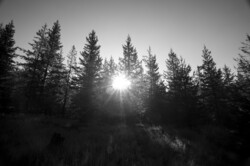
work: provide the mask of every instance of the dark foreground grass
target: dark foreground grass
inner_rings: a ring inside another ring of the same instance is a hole
[[[0,134],[0,150],[1,154],[0,161],[0,165],[4,165],[47,166],[75,166],[82,165],[99,166],[106,165],[110,166],[114,165],[129,166],[155,166],[168,165],[173,166],[186,165],[190,166],[203,165],[234,165],[223,158],[224,151],[217,151],[221,149],[215,147],[197,134],[190,131],[184,131],[177,133],[168,129],[157,126],[149,126],[141,124],[128,124],[119,122],[115,123],[83,123],[77,120],[39,116],[19,115],[1,118],[0,125],[1,129]]]
[[[164,146],[152,140],[147,133],[144,126],[140,125],[126,125],[125,123],[107,124],[88,124],[75,120],[71,120],[56,118],[48,118],[41,116],[32,116],[22,115],[24,116],[6,117],[1,119],[1,134],[0,138],[1,150],[1,165],[33,165],[31,166],[42,165],[46,166],[53,165],[67,165],[71,166],[78,165],[158,165],[171,165],[182,161],[178,153],[168,146]]]

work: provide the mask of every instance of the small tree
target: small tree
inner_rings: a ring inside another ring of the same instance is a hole
[[[233,83],[234,85],[234,80],[235,76],[233,74],[231,70],[228,66],[225,65],[222,70],[222,75],[223,85],[226,87],[230,87]]]
[[[66,109],[71,103],[73,93],[72,92],[72,91],[74,87],[73,77],[75,76],[74,70],[77,66],[76,65],[76,60],[77,52],[74,45],[73,44],[72,48],[69,53],[67,57],[67,70],[65,83],[63,87],[63,99],[62,114],[65,115]]]
[[[112,78],[117,72],[117,66],[115,62],[114,61],[113,57],[109,57],[111,58],[109,60],[105,59],[104,62],[102,69],[102,76],[103,82],[103,86],[107,88],[107,87],[111,86],[112,82]]]
[[[141,63],[138,59],[137,51],[136,50],[133,45],[132,45],[130,36],[128,36],[125,45],[123,45],[123,55],[124,57],[119,59],[120,61],[119,66],[120,64],[120,70],[125,73],[127,77],[133,80],[136,80],[142,72],[142,68]]]

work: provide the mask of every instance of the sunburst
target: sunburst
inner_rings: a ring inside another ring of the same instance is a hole
[[[112,86],[115,90],[123,91],[126,90],[130,87],[131,83],[130,80],[125,77],[126,76],[121,74],[117,76],[116,75],[113,79]]]

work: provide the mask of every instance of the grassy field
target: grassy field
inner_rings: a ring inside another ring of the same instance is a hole
[[[175,130],[171,127],[167,127],[138,124],[127,124],[123,122],[111,123],[97,122],[83,123],[79,120],[40,116],[28,115],[13,115],[9,116],[1,117],[0,126],[0,151],[1,155],[0,162],[0,166],[9,165],[44,166],[55,165],[62,166],[66,165],[70,166],[87,165],[100,166],[104,165],[139,166],[143,165],[148,166],[154,165],[155,166],[167,165],[174,166],[185,165],[189,166],[204,165],[234,165],[233,161],[237,161],[237,154],[231,153],[215,146],[204,138],[196,133],[188,130]]]

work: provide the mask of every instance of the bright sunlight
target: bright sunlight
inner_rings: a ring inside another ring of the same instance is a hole
[[[129,87],[131,83],[125,76],[126,75],[117,75],[119,76],[115,76],[113,79],[112,87],[117,90],[125,90],[129,88],[127,87]]]

